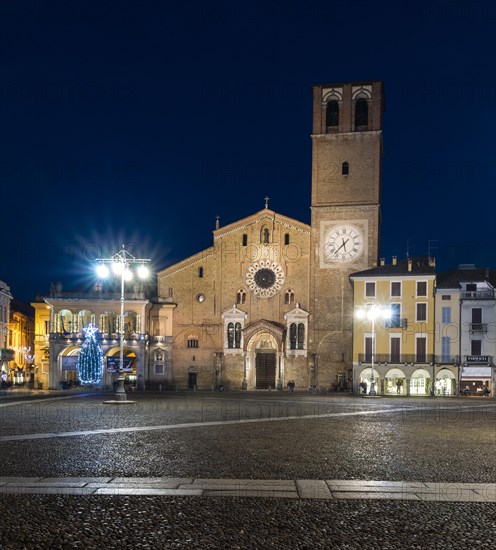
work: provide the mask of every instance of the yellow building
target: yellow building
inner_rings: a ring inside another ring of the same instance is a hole
[[[12,299],[10,306],[10,320],[9,327],[8,346],[14,353],[14,357],[10,364],[10,381],[15,385],[20,385],[27,384],[33,387],[35,385],[38,368],[34,346],[34,310],[30,305],[20,301]]]
[[[434,294],[435,290],[435,261],[431,258],[411,258],[399,262],[394,258],[388,266],[383,259],[378,267],[352,274],[350,278],[353,288],[355,317],[353,335],[353,379],[354,391],[368,393],[375,388],[377,395],[431,395],[436,377],[434,352],[435,320]],[[359,311],[366,315],[360,316]]]

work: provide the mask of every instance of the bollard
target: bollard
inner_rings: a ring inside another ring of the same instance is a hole
[[[159,390],[161,393],[162,389],[162,384],[159,384]]]

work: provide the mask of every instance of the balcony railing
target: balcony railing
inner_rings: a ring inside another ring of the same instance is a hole
[[[460,356],[425,354],[422,355],[418,354],[375,354],[373,358],[374,364],[400,365],[411,364],[451,364],[455,365],[460,363]],[[359,363],[364,364],[372,364],[372,354],[359,354],[358,357]]]
[[[359,363],[371,364],[373,359],[374,364],[408,364],[415,364],[417,363],[428,364],[434,361],[435,356],[430,354],[375,354],[361,353],[358,357]]]
[[[461,300],[494,300],[495,295],[493,290],[483,290],[479,291],[467,291],[461,292]]]
[[[408,319],[406,318],[393,318],[395,319],[390,319],[385,321],[385,328],[387,329],[400,328],[404,330],[408,329]]]
[[[487,323],[470,323],[469,330],[472,333],[478,332],[483,334],[487,333],[487,327],[488,327]]]
[[[80,340],[84,339],[84,334],[77,332],[51,332],[50,335],[50,339],[55,340],[63,339],[70,340]],[[124,340],[144,340],[146,336],[146,333],[124,332]],[[102,339],[114,340],[118,340],[120,336],[120,333],[98,332],[97,335]]]

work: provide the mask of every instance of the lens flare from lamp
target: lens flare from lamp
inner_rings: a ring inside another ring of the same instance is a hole
[[[120,275],[122,272],[124,268],[123,264],[120,262],[114,262],[112,265],[112,270],[114,274],[116,274]]]
[[[149,272],[148,268],[144,265],[140,265],[137,271],[138,275],[141,279],[145,279],[148,277],[149,273]]]
[[[109,273],[109,271],[108,267],[104,264],[99,264],[96,268],[96,272],[99,278],[104,278],[108,277]]]

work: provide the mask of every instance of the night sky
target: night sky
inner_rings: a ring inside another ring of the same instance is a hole
[[[434,254],[442,270],[464,263],[496,267],[495,211],[496,199],[494,36],[496,8],[492,2],[386,2],[289,0],[285,1],[82,1],[0,0],[0,157],[1,201],[0,279],[9,284],[15,298],[28,301],[48,291],[51,281],[62,281],[65,289],[75,289],[93,280],[93,258],[112,255],[123,243],[140,258],[151,258],[157,271],[211,245],[216,214],[222,226],[260,211],[268,194],[271,210],[310,223],[312,84],[360,80],[384,80],[386,97],[384,133],[382,257]]]

